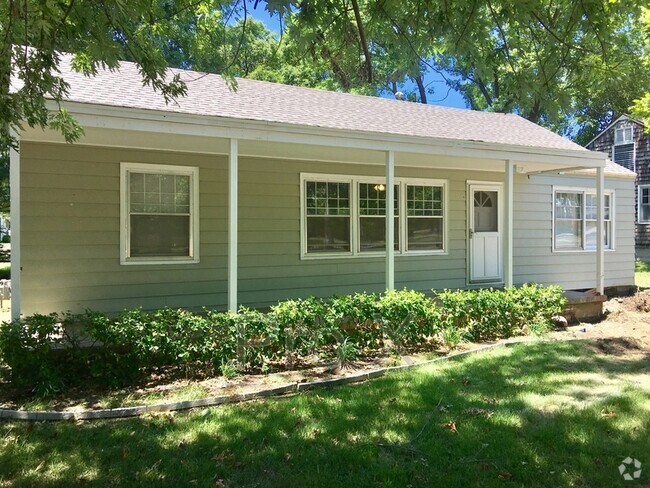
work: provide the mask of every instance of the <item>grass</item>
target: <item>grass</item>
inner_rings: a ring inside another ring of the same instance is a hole
[[[619,475],[618,467],[624,457],[631,456],[650,466],[650,401],[647,360],[599,354],[588,343],[537,342],[493,350],[454,361],[427,366],[353,386],[313,391],[289,397],[188,412],[125,420],[31,424],[12,422],[0,424],[0,486],[68,486],[82,483],[97,486],[385,486],[637,486],[650,480],[646,469],[637,483],[628,483]]]
[[[650,262],[646,260],[637,259],[635,269],[635,285],[640,288],[650,288]]]

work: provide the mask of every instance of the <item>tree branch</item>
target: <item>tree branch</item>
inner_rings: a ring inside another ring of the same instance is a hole
[[[372,68],[371,57],[360,13],[358,1],[356,0],[351,0],[361,44],[362,48],[364,52],[365,59],[365,63],[367,74],[367,80],[370,84],[373,79],[373,73]]]

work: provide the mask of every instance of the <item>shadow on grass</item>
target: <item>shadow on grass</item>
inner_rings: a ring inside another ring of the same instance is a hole
[[[21,486],[67,486],[83,482],[100,486],[402,486],[636,486],[623,480],[617,468],[625,456],[636,457],[650,469],[650,397],[647,391],[615,382],[600,395],[580,396],[623,374],[648,372],[647,360],[626,361],[615,355],[602,356],[580,342],[523,344],[405,373],[396,374],[359,385],[311,392],[291,397],[167,416],[114,421],[30,425],[17,423],[1,424],[0,481]],[[649,482],[645,471],[638,482]]]

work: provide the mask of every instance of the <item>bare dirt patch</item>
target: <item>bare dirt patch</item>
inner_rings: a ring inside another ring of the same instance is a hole
[[[613,298],[604,303],[604,317],[600,322],[584,323],[570,327],[565,331],[552,333],[549,337],[559,340],[573,339],[592,340],[596,351],[603,354],[620,356],[635,359],[642,357],[650,358],[650,290],[642,290],[631,296]]]

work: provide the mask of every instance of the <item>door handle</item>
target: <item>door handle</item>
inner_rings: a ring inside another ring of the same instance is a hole
[[[469,235],[469,238],[472,239],[474,234],[473,228],[472,230],[471,227],[468,231]]]

